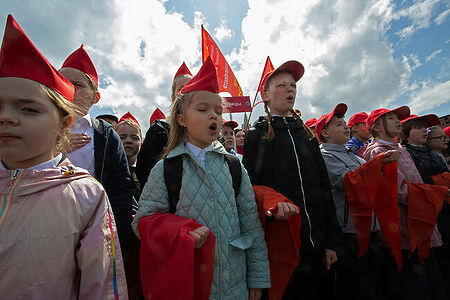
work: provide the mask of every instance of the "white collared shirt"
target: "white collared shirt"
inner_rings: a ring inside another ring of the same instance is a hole
[[[88,114],[75,121],[71,128],[71,133],[86,134],[91,138],[88,144],[67,154],[68,158],[74,166],[79,167],[85,169],[89,172],[91,176],[95,176],[94,139],[94,129],[92,125],[91,118],[89,114]]]
[[[30,167],[26,169],[38,170],[36,171],[41,171],[45,169],[51,169],[56,167],[62,159],[62,154],[60,153],[55,157],[47,161],[31,167]],[[5,167],[0,158],[0,170],[6,170],[7,168]]]
[[[200,148],[188,142],[186,142],[186,146],[188,149],[193,155],[193,156],[197,158],[203,167],[204,169],[205,167],[205,158],[206,152],[211,151],[213,148],[213,144],[211,144],[207,147],[203,149]]]

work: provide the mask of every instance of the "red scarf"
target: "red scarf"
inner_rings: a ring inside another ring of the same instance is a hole
[[[140,267],[141,271],[142,286],[145,299],[167,299],[208,300],[214,271],[215,237],[211,232],[201,248],[194,249],[195,240],[188,232],[202,226],[192,219],[188,219],[172,214],[156,213],[140,220],[138,226],[139,235],[141,239]]]
[[[281,299],[281,298],[293,272],[299,261],[300,237],[300,226],[301,228],[300,214],[291,216],[288,220],[272,221],[267,222],[265,213],[270,210],[273,214],[277,212],[277,206],[279,202],[285,202],[293,204],[290,200],[285,197],[271,188],[266,186],[253,186],[253,188],[258,206],[260,218],[265,232],[265,236],[268,249],[268,254],[270,269],[271,288],[269,290],[269,300]]]

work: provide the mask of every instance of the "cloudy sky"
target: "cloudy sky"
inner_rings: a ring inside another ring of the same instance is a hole
[[[338,101],[349,104],[347,116],[360,111],[368,112],[379,107],[393,108],[402,105],[409,105],[414,114],[436,113],[439,117],[450,113],[450,0],[399,1],[381,0],[342,0],[338,1],[316,0],[233,0],[221,1],[199,0],[80,0],[74,1],[32,0],[0,1],[0,25],[4,26],[7,14],[11,13],[46,57],[58,68],[69,54],[84,43],[99,72],[101,100],[90,112],[94,116],[103,113],[114,113],[119,117],[128,111],[135,115],[146,130],[151,112],[158,106],[167,113],[169,109],[172,77],[184,60],[195,74],[201,65],[200,28],[202,23],[214,38],[229,62],[245,94],[253,98],[268,54],[276,67],[287,60],[295,59],[303,63],[306,69],[304,77],[299,81],[295,107],[301,110],[304,120],[329,112]],[[263,112],[261,105],[254,110],[252,121]],[[244,114],[234,114],[232,118],[241,121]]]

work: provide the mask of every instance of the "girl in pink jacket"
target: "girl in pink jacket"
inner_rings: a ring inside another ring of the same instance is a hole
[[[114,220],[105,191],[84,169],[75,169],[61,153],[73,116],[72,100],[74,95],[74,86],[60,75],[41,54],[24,33],[13,17],[9,14],[0,52],[0,246],[0,294],[2,299],[127,299],[126,282],[124,276],[122,259]]]

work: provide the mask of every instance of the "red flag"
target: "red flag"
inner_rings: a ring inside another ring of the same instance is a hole
[[[225,101],[225,103],[226,111],[230,113],[245,112],[250,112],[252,111],[252,107],[250,102],[250,98],[248,96],[244,96],[242,97],[224,97]]]
[[[263,86],[262,85],[264,76],[269,72],[274,70],[274,68],[269,56],[267,56],[267,57],[263,72],[259,83],[257,92],[260,92],[262,95],[263,90]]]
[[[202,60],[204,63],[209,55],[212,59],[217,71],[217,78],[219,86],[219,92],[229,92],[233,96],[243,96],[242,90],[234,74],[222,53],[212,38],[208,33],[202,26]]]

